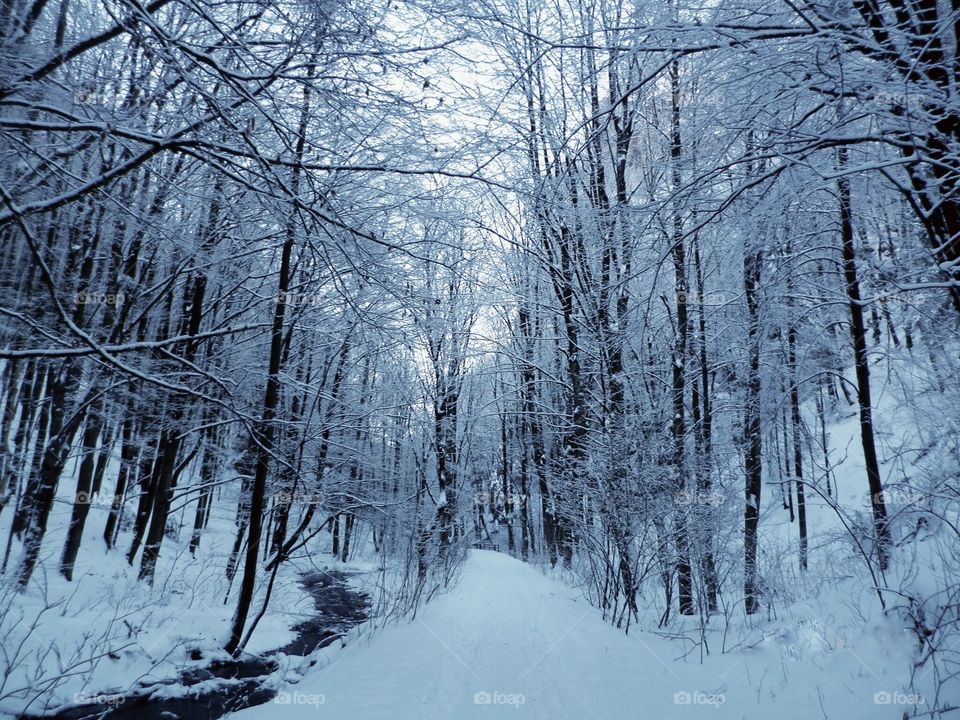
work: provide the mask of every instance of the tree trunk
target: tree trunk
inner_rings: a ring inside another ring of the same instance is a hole
[[[745,473],[744,540],[744,587],[745,613],[752,614],[759,612],[760,606],[757,578],[758,525],[761,503],[762,473],[762,445],[760,395],[761,388],[760,369],[760,344],[761,338],[757,295],[762,263],[762,251],[747,249],[744,259],[744,286],[748,315],[747,350],[749,355],[745,398],[744,439],[746,446],[744,461]]]
[[[218,434],[215,428],[210,428],[206,434],[206,442],[203,452],[200,470],[201,489],[197,504],[189,548],[190,553],[194,555],[199,546],[203,530],[206,526],[210,505],[213,499],[213,485],[216,479],[219,462]]]
[[[290,284],[293,248],[296,238],[294,209],[287,220],[279,268],[278,289],[272,327],[268,374],[264,395],[261,419],[256,433],[257,445],[256,463],[250,498],[249,534],[243,576],[229,639],[225,646],[227,653],[236,654],[241,648],[244,628],[252,601],[255,587],[266,494],[266,486],[275,430],[274,420],[279,398],[281,361],[283,349],[283,332],[285,320],[286,300]],[[299,197],[302,159],[305,147],[310,104],[309,86],[305,86],[303,103],[301,109],[294,165],[291,180],[291,197]],[[312,59],[307,67],[307,76],[312,78],[314,70]]]
[[[797,499],[796,506],[799,536],[799,561],[800,569],[805,571],[807,567],[808,544],[805,499],[805,493],[802,463],[802,440],[796,351],[797,339],[796,324],[791,317],[791,324],[788,330],[788,365],[790,376],[790,398],[793,452],[793,465]]]
[[[712,492],[712,410],[709,375],[708,352],[706,334],[706,297],[702,266],[698,240],[694,239],[694,265],[699,309],[698,318],[699,384],[695,381],[691,383],[695,449],[697,457],[697,484],[698,496],[707,500],[698,506],[701,514],[707,522],[701,533],[702,554],[700,563],[706,595],[707,613],[715,613],[718,609],[718,596],[719,586],[713,549],[716,533],[716,522]]]
[[[672,384],[672,412],[671,434],[673,443],[671,464],[674,475],[674,496],[682,496],[686,489],[686,462],[684,445],[686,432],[685,403],[686,362],[689,331],[688,295],[689,291],[686,274],[686,253],[679,195],[682,178],[681,170],[682,146],[680,118],[679,64],[676,60],[670,64],[671,106],[671,169],[674,192],[673,224],[671,240],[675,282],[676,317],[677,323],[671,368]],[[679,613],[691,616],[694,612],[692,572],[689,553],[689,541],[685,503],[676,503],[674,513]]]
[[[97,443],[103,426],[102,409],[97,402],[95,407],[91,407],[83,435],[81,447],[83,458],[80,465],[71,517],[60,565],[60,572],[68,581],[72,581],[74,565],[80,548],[86,520],[93,497],[93,489],[96,460]]]
[[[869,362],[866,339],[866,330],[860,293],[854,243],[854,231],[849,182],[848,178],[841,176],[837,182],[840,210],[840,230],[845,283],[850,313],[850,331],[854,353],[860,421],[861,438],[871,499],[871,505],[876,536],[876,549],[879,566],[885,570],[889,564],[889,550],[891,542],[873,427]],[[847,165],[847,150],[841,147],[838,152],[840,171]]]

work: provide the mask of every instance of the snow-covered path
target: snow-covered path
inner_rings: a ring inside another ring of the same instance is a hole
[[[782,653],[779,643],[762,641],[751,653],[713,654],[701,665],[698,654],[685,661],[675,658],[683,646],[646,633],[624,634],[609,625],[575,590],[542,575],[536,568],[496,552],[472,551],[457,587],[427,605],[415,621],[381,630],[370,639],[356,641],[296,685],[286,686],[275,701],[234,715],[241,720],[318,720],[398,720],[526,718],[561,720],[660,718],[839,718],[843,720],[896,718],[903,708],[874,704],[873,693],[897,690],[884,684],[878,659],[868,668],[848,652],[832,652],[792,663]],[[811,681],[813,674],[821,685],[822,698]]]

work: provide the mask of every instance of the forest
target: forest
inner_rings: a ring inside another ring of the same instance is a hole
[[[280,718],[598,717],[861,718],[960,718],[960,3],[948,0],[0,0],[0,715],[28,718]],[[309,621],[323,626],[322,642],[302,638]]]

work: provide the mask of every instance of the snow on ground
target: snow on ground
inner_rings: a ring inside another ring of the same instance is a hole
[[[628,636],[610,625],[576,590],[507,555],[490,551],[472,551],[455,588],[427,605],[414,620],[382,629],[371,637],[359,637],[342,648],[331,648],[319,665],[298,684],[285,686],[273,702],[235,714],[236,720],[315,720],[323,717],[350,720],[422,720],[459,718],[540,718],[552,720],[598,718],[746,718],[876,720],[900,718],[909,699],[902,683],[910,652],[896,624],[879,623],[857,634],[829,636],[814,622],[777,623],[759,619],[750,633],[750,648],[721,654],[719,636],[713,653],[700,661],[699,653],[682,658],[683,644],[635,629]]]
[[[702,645],[696,619],[674,619],[662,636],[652,631],[662,610],[662,591],[654,586],[643,592],[639,620],[625,636],[586,601],[569,572],[546,578],[539,568],[496,553],[473,551],[456,586],[421,609],[415,620],[372,631],[375,622],[350,634],[345,649],[336,644],[320,652],[321,665],[299,683],[283,685],[276,701],[244,712],[245,720],[333,718],[347,720],[496,717],[571,718],[686,717],[871,720],[899,719],[905,711],[924,711],[934,685],[930,667],[921,667],[908,687],[917,641],[901,612],[882,613],[865,563],[831,503],[814,492],[807,492],[811,570],[801,575],[797,561],[797,526],[781,506],[774,468],[767,462],[760,534],[761,572],[770,586],[769,608],[746,620],[739,605],[741,471],[731,465],[723,504],[730,512],[720,569],[730,577],[723,602],[730,615],[712,617]],[[28,708],[33,712],[171,677],[191,661],[188,650],[200,648],[206,661],[218,655],[234,606],[222,571],[234,538],[234,499],[221,498],[195,558],[186,551],[193,506],[187,503],[176,516],[180,535],[165,539],[153,589],[142,584],[123,558],[131,536],[127,526],[113,552],[96,553],[117,468],[110,464],[101,498],[91,509],[73,584],[55,572],[71,508],[72,480],[61,483],[37,579],[25,595],[0,594],[0,635],[11,672],[0,680],[0,712],[15,713],[46,687],[51,692]],[[941,437],[949,399],[931,391],[926,377],[913,378],[905,361],[885,376],[876,373],[877,430],[889,506],[896,519],[895,536],[902,539],[916,524],[915,498],[907,489],[955,472],[942,453],[928,453],[931,438]],[[841,401],[827,426],[835,496],[848,523],[867,524],[869,503],[856,409]],[[334,563],[329,554],[312,547],[311,552],[282,568],[271,605],[247,649],[258,652],[280,647],[293,637],[289,628],[312,613],[313,603],[296,581],[301,571]],[[938,541],[921,534],[899,553],[882,584],[897,591],[930,596],[947,583]],[[805,476],[824,488],[823,467],[809,462]],[[284,667],[269,684],[299,679]],[[0,538],[7,538],[11,513],[0,516]],[[375,565],[359,562],[353,567],[375,577]],[[816,429],[814,408],[804,408],[808,427]]]
[[[140,555],[130,567],[124,558],[132,537],[128,526],[120,533],[116,549],[107,552],[102,535],[117,469],[112,462],[106,473],[105,488],[94,501],[85,527],[83,545],[76,564],[73,582],[68,582],[56,571],[72,507],[73,480],[69,476],[61,483],[35,577],[27,591],[19,596],[10,582],[0,594],[0,635],[3,639],[0,684],[0,713],[39,712],[100,696],[133,690],[139,686],[176,677],[179,670],[221,656],[235,604],[235,593],[224,603],[229,587],[223,571],[235,537],[234,502],[227,499],[218,503],[195,557],[187,551],[195,506],[188,505],[173,515],[180,533],[164,538],[153,588],[137,579]],[[269,609],[252,637],[248,650],[258,652],[283,646],[295,636],[290,628],[313,613],[313,600],[298,582],[300,572],[316,565],[303,559],[282,566]],[[0,538],[7,539],[12,512],[0,515]],[[189,656],[196,649],[204,658],[198,663]],[[10,563],[15,569],[18,558],[15,550]],[[253,609],[259,609],[260,594]]]

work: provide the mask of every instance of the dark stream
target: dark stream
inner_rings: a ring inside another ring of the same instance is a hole
[[[368,618],[370,600],[367,596],[348,587],[349,573],[338,571],[320,571],[302,576],[301,583],[313,598],[315,609],[313,617],[293,627],[296,638],[283,647],[261,655],[251,655],[229,660],[215,660],[204,666],[194,666],[164,682],[154,682],[126,695],[88,693],[95,699],[104,699],[110,702],[93,702],[66,707],[53,714],[40,716],[21,715],[22,720],[95,720],[214,720],[234,711],[268,702],[276,695],[274,690],[263,687],[266,677],[279,668],[273,656],[279,653],[295,656],[305,656],[336,641],[345,632]],[[171,684],[190,688],[209,680],[219,680],[192,694],[188,689],[177,697],[154,697],[157,691]]]

